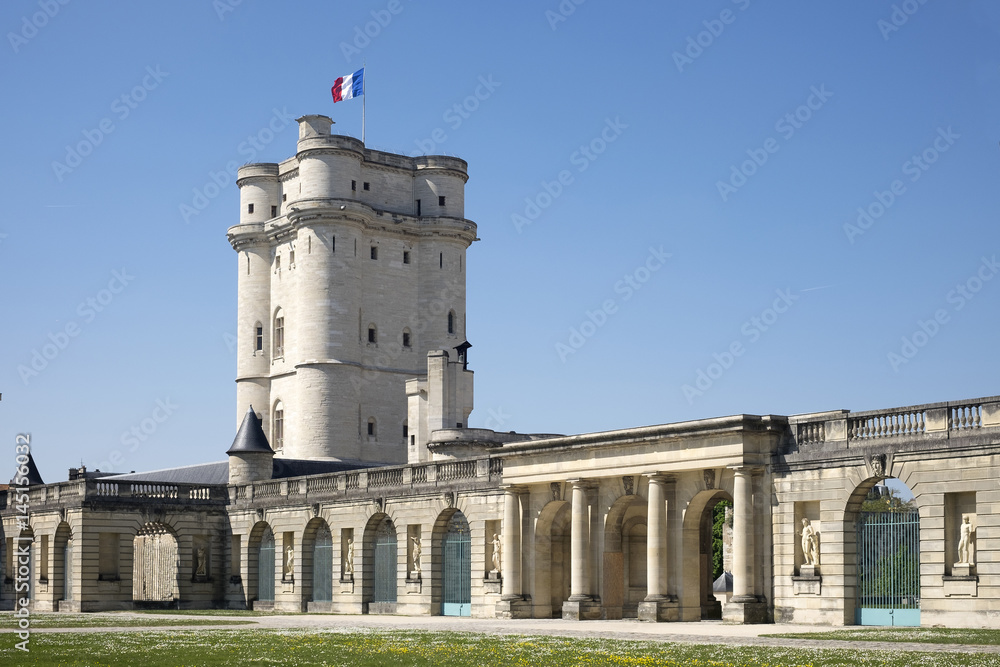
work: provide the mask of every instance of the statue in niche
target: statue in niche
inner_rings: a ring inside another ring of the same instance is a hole
[[[818,534],[808,518],[803,518],[802,521],[801,544],[804,560],[806,565],[819,566]]]
[[[199,576],[207,576],[207,554],[204,546],[198,546],[196,553],[196,557],[195,574]]]
[[[972,536],[973,529],[970,518],[967,514],[963,519],[963,522],[960,527],[960,540],[958,546],[958,564],[973,564],[974,560],[974,546]]]
[[[492,546],[493,546],[492,563],[494,568],[492,572],[501,572],[502,554],[502,546],[501,541],[496,532],[493,537]]]
[[[290,579],[293,577],[294,567],[294,550],[292,546],[288,546],[285,552],[284,575],[285,579]]]
[[[345,570],[347,574],[353,575],[354,571],[354,540],[349,538],[347,542],[346,558],[345,563]]]
[[[411,537],[412,546],[412,572],[418,575],[421,573],[421,565],[420,561],[421,555],[421,545],[418,537]]]

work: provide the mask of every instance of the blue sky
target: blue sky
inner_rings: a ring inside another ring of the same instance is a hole
[[[468,331],[477,383],[472,425],[519,431],[575,433],[742,413],[789,414],[844,408],[862,410],[1000,394],[996,338],[1000,317],[998,200],[1000,169],[1000,8],[987,0],[821,3],[712,0],[698,3],[521,2],[483,3],[388,1],[345,3],[188,0],[168,3],[9,1],[1,5],[5,214],[0,222],[4,326],[0,328],[0,441],[29,431],[43,477],[57,482],[71,465],[136,470],[221,459],[235,432],[234,358],[236,258],[224,235],[238,217],[238,193],[226,165],[285,159],[295,151],[296,129],[289,116],[329,114],[341,134],[361,136],[361,100],[331,104],[332,80],[367,64],[367,143],[381,150],[456,154],[470,163],[465,208],[483,238],[468,254]]]

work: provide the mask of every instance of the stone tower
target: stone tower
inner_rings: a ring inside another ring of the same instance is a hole
[[[251,164],[239,168],[240,223],[228,230],[228,238],[238,256],[237,421],[253,403],[276,457],[406,462],[409,436],[406,379],[426,379],[428,352],[454,349],[466,341],[466,250],[477,238],[476,224],[464,218],[464,185],[468,178],[466,161],[446,156],[410,157],[368,149],[356,138],[331,134],[332,119],[318,114],[300,117],[297,153],[281,163]],[[469,377],[467,396],[455,397],[464,423],[472,409],[471,371],[464,371]]]

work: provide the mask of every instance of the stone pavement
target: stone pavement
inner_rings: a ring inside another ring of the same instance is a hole
[[[254,621],[256,625],[175,626],[161,628],[165,631],[239,629],[292,629],[341,631],[346,632],[360,629],[441,631],[552,636],[711,644],[731,644],[809,649],[883,650],[940,653],[979,653],[1000,654],[1000,646],[950,644],[853,642],[836,640],[820,640],[762,637],[766,634],[821,632],[831,630],[849,630],[853,628],[785,624],[777,625],[738,625],[712,621],[684,623],[645,623],[634,620],[596,621],[566,621],[559,619],[487,619],[434,616],[420,616],[303,614],[256,616],[192,616],[172,614],[140,614],[124,612],[100,614],[126,618]],[[33,629],[32,633],[61,632],[127,632],[158,631],[155,627],[127,627],[114,627]]]

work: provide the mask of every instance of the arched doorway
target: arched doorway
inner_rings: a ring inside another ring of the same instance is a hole
[[[257,571],[256,584],[257,591],[256,602],[273,603],[275,598],[275,562],[276,554],[274,534],[270,526],[266,526],[261,536],[256,552]]]
[[[385,514],[377,514],[370,518],[365,530],[364,586],[367,613],[394,613],[396,608],[398,580],[397,536],[396,529],[390,517]]]
[[[564,602],[568,600],[570,593],[571,561],[571,504],[561,500],[552,500],[542,509],[535,524],[535,583],[534,587],[539,601],[534,603],[540,612],[553,618],[562,618],[562,607]]]
[[[451,616],[471,616],[471,538],[469,524],[462,511],[455,510],[447,521],[441,540],[442,561],[441,574],[442,615]]]
[[[646,526],[647,499],[637,495],[623,495],[614,502],[608,512],[605,522],[604,538],[602,603],[607,619],[633,618],[637,617],[638,603],[645,599],[648,591],[647,584],[646,553],[647,549]]]
[[[713,539],[717,507],[724,501],[732,502],[732,496],[725,489],[703,490],[691,499],[684,514],[683,525],[683,545],[682,562],[683,584],[681,594],[682,611],[681,620],[717,620],[722,618],[722,603],[716,598],[713,586],[715,580],[714,571],[715,552],[723,547]]]
[[[163,523],[147,523],[138,532],[133,541],[134,552],[133,565],[133,601],[140,606],[163,606],[172,604],[179,599],[178,574],[178,556],[177,541],[171,529]]]
[[[55,555],[53,578],[59,588],[56,592],[56,599],[60,601],[72,601],[74,593],[73,586],[72,569],[73,538],[71,530],[67,522],[61,522],[57,528],[54,541]]]
[[[309,591],[309,601],[323,603],[332,603],[333,579],[333,543],[332,534],[326,521],[320,518],[314,518],[307,524],[303,537],[303,563],[302,567],[303,585],[305,590]]]
[[[859,625],[898,626],[920,626],[920,517],[913,494],[903,482],[895,478],[872,478],[859,486],[851,496],[845,516],[845,529],[853,534],[853,541],[845,540],[845,563],[853,561],[856,574],[854,622]]]

